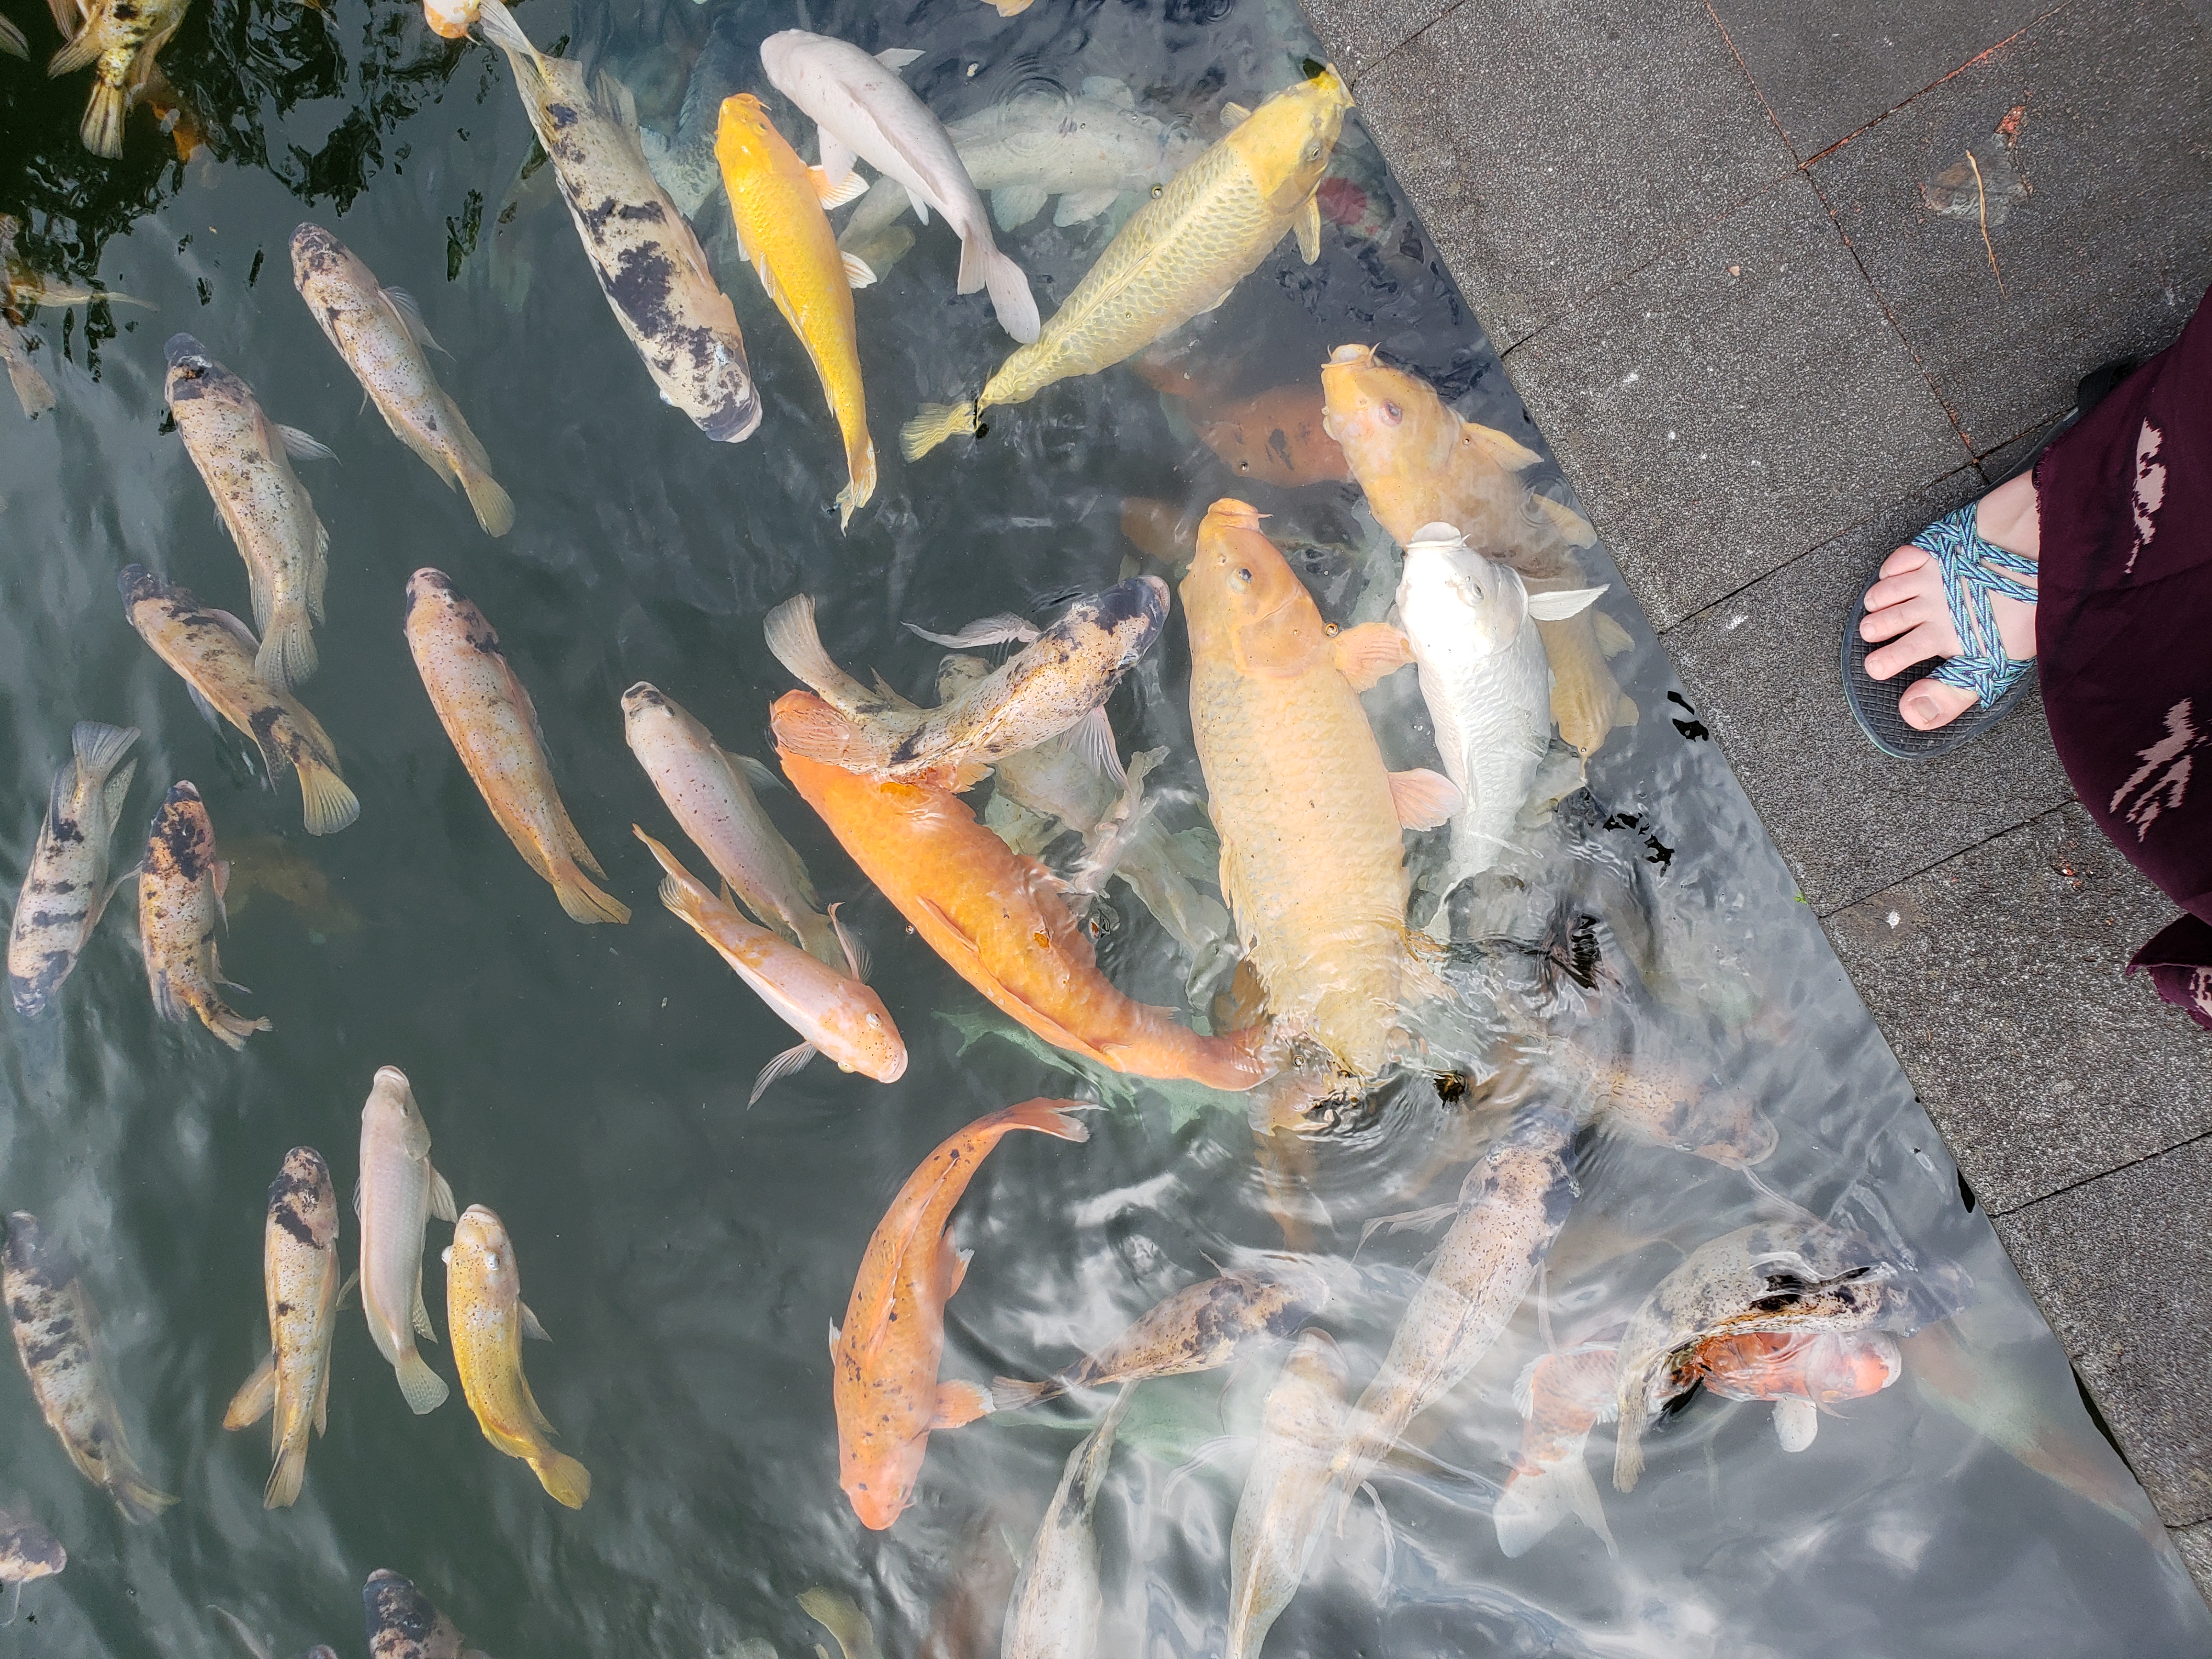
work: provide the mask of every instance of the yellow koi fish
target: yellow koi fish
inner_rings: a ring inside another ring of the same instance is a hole
[[[499,1217],[483,1206],[471,1206],[456,1223],[453,1243],[447,1251],[449,1328],[464,1392],[486,1438],[499,1450],[528,1463],[550,1495],[570,1509],[580,1509],[590,1494],[591,1475],[580,1462],[550,1447],[552,1430],[532,1394],[522,1364],[520,1346],[525,1334],[544,1340],[546,1332],[520,1297],[519,1271],[510,1240]]]
[[[824,194],[834,194],[817,173],[803,163],[751,94],[738,94],[722,104],[715,146],[741,253],[808,351],[843,437],[850,482],[836,496],[842,529],[872,496],[878,483],[877,459],[867,427],[852,296],[853,287],[873,280],[863,264],[841,252],[823,209]]]
[[[1190,702],[1194,735],[1221,843],[1221,884],[1279,1030],[1313,1037],[1354,1078],[1371,1078],[1383,1067],[1415,967],[1404,922],[1408,892],[1401,827],[1433,828],[1459,806],[1458,790],[1433,771],[1389,772],[1358,694],[1412,660],[1403,634],[1380,623],[1340,630],[1328,624],[1246,502],[1217,501],[1200,526],[1197,553],[1181,586],[1193,656]]]
[[[1237,124],[1129,219],[1033,343],[1014,350],[970,404],[927,406],[901,430],[902,453],[916,459],[956,434],[975,434],[983,409],[1027,401],[1058,380],[1092,374],[1126,359],[1194,317],[1218,306],[1289,232],[1296,231],[1301,257],[1310,264],[1320,257],[1321,218],[1315,195],[1352,100],[1337,73],[1327,70],[1273,95],[1248,114],[1231,106]]]

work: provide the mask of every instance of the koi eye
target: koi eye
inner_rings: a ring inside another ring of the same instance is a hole
[[[1403,412],[1400,405],[1394,401],[1385,400],[1381,406],[1380,412],[1384,421],[1392,427],[1400,424],[1402,419]]]
[[[1236,572],[1237,579],[1241,582],[1248,584],[1251,582],[1253,579],[1252,572],[1248,568],[1241,568]]]
[[[881,1025],[880,1018],[870,1012],[866,1018],[866,1023],[870,1029],[879,1029]]]
[[[1154,200],[1163,197],[1164,187],[1162,184],[1154,184],[1151,188],[1150,195]]]

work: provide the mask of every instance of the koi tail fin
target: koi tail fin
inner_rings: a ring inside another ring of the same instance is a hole
[[[1016,1129],[1035,1130],[1071,1142],[1085,1142],[1090,1138],[1090,1129],[1076,1114],[1087,1109],[1081,1103],[1040,1097],[1006,1108],[981,1121],[975,1128],[996,1128],[1003,1132]]]
[[[879,480],[872,438],[866,438],[858,450],[848,450],[849,479],[848,486],[836,495],[836,504],[839,510],[841,532],[846,531],[854,514],[872,498]]]
[[[979,428],[980,406],[974,401],[956,404],[926,404],[901,428],[900,446],[902,457],[910,463],[930,452],[954,435],[974,435]]]
[[[631,919],[629,908],[598,888],[583,872],[572,858],[555,866],[551,882],[563,909],[574,921],[586,924],[607,923],[623,924]]]
[[[308,834],[319,836],[335,833],[353,824],[361,814],[359,799],[334,769],[304,754],[296,762],[301,787],[305,827]]]
[[[516,516],[513,500],[486,469],[475,464],[472,459],[464,458],[458,461],[455,471],[482,529],[493,538],[505,537],[512,528]]]
[[[985,234],[964,240],[962,261],[957,284],[957,292],[966,293],[987,287],[1001,326],[1019,344],[1033,343],[1041,334],[1041,318],[1025,274],[1012,258],[995,247]]]
[[[264,1510],[289,1508],[296,1501],[303,1485],[307,1454],[307,1438],[303,1433],[296,1442],[281,1446],[264,1495]]]
[[[278,690],[289,692],[315,674],[319,665],[319,652],[313,640],[308,612],[304,606],[288,606],[280,611],[272,608],[255,660],[255,677]]]
[[[778,740],[782,742],[784,727],[795,720],[804,725],[817,719],[835,721],[842,732],[831,753],[787,743],[796,752],[839,763],[853,727],[845,716],[858,710],[879,707],[882,700],[845,672],[830,654],[820,639],[812,596],[800,592],[772,610],[763,622],[766,646],[781,664],[828,704],[828,708],[787,709],[777,720]]]
[[[589,1472],[577,1459],[550,1449],[543,1455],[528,1460],[547,1492],[559,1502],[572,1510],[580,1509],[589,1496],[592,1482]]]
[[[1066,1393],[1066,1385],[1056,1377],[1033,1382],[1001,1376],[994,1378],[989,1391],[994,1412],[1024,1409],[1057,1399]]]
[[[1493,1508],[1493,1521],[1499,1549],[1508,1559],[1518,1559],[1571,1514],[1579,1519],[1604,1542],[1609,1554],[1618,1559],[1618,1549],[1610,1533],[1598,1493],[1580,1448],[1553,1467],[1532,1476],[1516,1473],[1507,1481]]]
[[[112,159],[123,155],[125,123],[130,100],[125,89],[102,82],[94,83],[79,131],[82,143],[92,154]],[[88,42],[96,32],[88,27],[79,36],[80,42]],[[64,55],[77,44],[73,42],[71,47],[64,48]]]
[[[264,1357],[233,1397],[222,1419],[222,1428],[234,1432],[252,1425],[273,1409],[275,1396],[275,1355],[273,1350]]]
[[[163,1511],[178,1503],[178,1498],[153,1488],[137,1471],[126,1466],[113,1470],[106,1487],[126,1521],[133,1524],[148,1524],[158,1519]]]
[[[416,1415],[423,1415],[439,1407],[449,1395],[448,1384],[428,1367],[419,1353],[411,1348],[394,1364],[398,1384],[408,1406]]]
[[[274,1030],[273,1021],[266,1017],[250,1019],[218,1003],[210,1012],[206,1023],[211,1033],[234,1050],[242,1050],[248,1037],[252,1034]]]

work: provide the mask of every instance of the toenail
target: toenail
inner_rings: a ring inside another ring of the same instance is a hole
[[[1913,714],[1923,721],[1931,720],[1940,714],[1940,708],[1933,699],[1923,696],[1909,699],[1906,706]]]

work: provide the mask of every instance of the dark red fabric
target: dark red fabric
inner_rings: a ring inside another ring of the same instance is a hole
[[[2040,541],[2037,635],[2044,702],[2057,751],[2081,803],[2128,859],[2190,915],[2160,933],[2130,965],[2148,968],[2161,994],[2212,1029],[2212,313],[2201,305],[2177,343],[2142,367],[2049,449],[2036,467]]]

